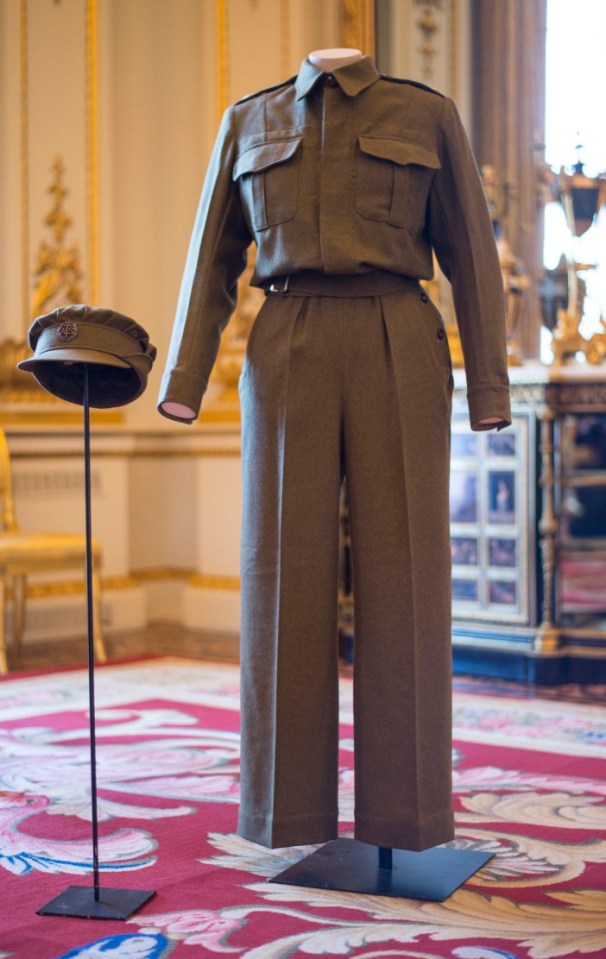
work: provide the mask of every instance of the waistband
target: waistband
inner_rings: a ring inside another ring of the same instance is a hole
[[[360,297],[378,295],[407,290],[418,289],[419,283],[416,279],[387,271],[376,270],[358,274],[335,274],[309,271],[277,277],[263,285],[267,295],[288,295],[350,297]]]

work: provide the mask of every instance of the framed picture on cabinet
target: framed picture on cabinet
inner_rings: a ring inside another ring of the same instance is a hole
[[[516,434],[507,430],[502,432],[490,433],[487,437],[487,448],[488,454],[494,456],[515,457],[516,453]]]
[[[453,433],[451,440],[451,455],[453,459],[464,459],[477,456],[477,448],[480,437],[475,433],[469,432],[468,434],[460,433]]]
[[[489,519],[490,523],[511,525],[515,524],[515,501],[516,497],[515,482],[515,472],[510,470],[504,471],[490,470],[487,475],[488,484]]]
[[[451,522],[460,523],[478,523],[478,478],[475,470],[466,470],[452,469],[450,479],[450,516]]]
[[[477,538],[473,537],[457,536],[451,536],[451,553],[453,565],[476,566],[478,562],[479,555]]]
[[[517,540],[514,538],[489,537],[487,541],[488,549],[488,566],[493,567],[517,568]]]
[[[474,579],[467,579],[453,578],[452,583],[452,593],[453,601],[474,602],[478,602],[478,581]]]
[[[490,580],[488,586],[490,604],[515,606],[517,601],[517,585],[515,581],[501,580]]]
[[[491,622],[526,623],[530,621],[530,579],[533,560],[530,539],[533,519],[530,515],[529,488],[526,480],[532,447],[531,427],[528,415],[514,415],[512,426],[500,433],[485,432],[471,433],[466,416],[454,414],[452,434],[450,502],[453,618]]]

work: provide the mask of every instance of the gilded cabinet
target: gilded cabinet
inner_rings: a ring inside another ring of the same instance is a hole
[[[598,367],[576,366],[549,369],[540,365],[511,370],[513,425],[501,433],[473,434],[467,427],[463,377],[457,373],[453,421],[451,508],[451,532],[453,563],[453,654],[456,671],[542,683],[593,682],[606,680],[606,374]]]

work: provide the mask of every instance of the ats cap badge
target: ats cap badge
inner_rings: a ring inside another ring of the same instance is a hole
[[[58,329],[58,336],[65,341],[72,341],[78,334],[78,325],[72,320],[65,320]]]
[[[156,356],[156,348],[150,343],[147,331],[132,319],[113,310],[82,305],[76,305],[57,309],[34,320],[29,330],[29,345],[34,352],[33,356],[19,363],[18,367],[33,374],[40,386],[59,398],[81,405],[84,401],[84,366],[88,367],[89,406],[100,408],[118,407],[134,400],[145,391],[148,376]]]

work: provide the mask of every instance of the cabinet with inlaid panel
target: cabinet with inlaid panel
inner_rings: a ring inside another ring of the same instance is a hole
[[[451,476],[451,527],[453,568],[453,656],[456,671],[545,683],[606,681],[606,373],[602,368],[578,365],[556,368],[539,365],[511,369],[512,426],[499,433],[472,433],[468,426],[463,373],[455,373]]]

